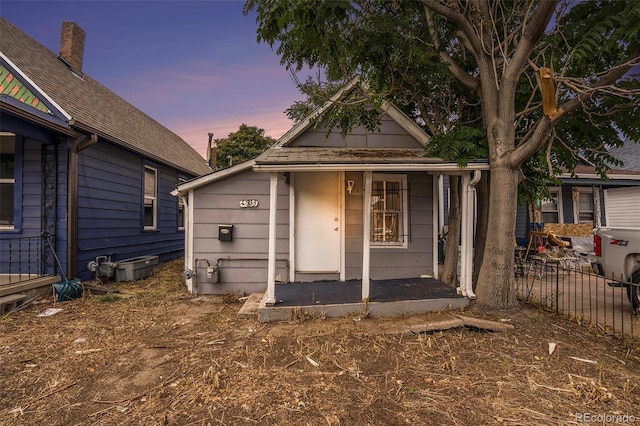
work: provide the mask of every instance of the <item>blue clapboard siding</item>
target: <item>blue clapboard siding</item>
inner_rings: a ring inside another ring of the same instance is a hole
[[[14,194],[15,212],[13,230],[0,230],[0,274],[39,274],[39,268],[38,257],[32,255],[35,251],[37,255],[41,251],[40,227],[40,185],[25,185],[24,182],[31,182],[39,176],[40,159],[39,142],[32,140],[25,140],[20,134],[15,137]]]
[[[528,207],[526,201],[518,204],[517,209],[515,234],[517,245],[526,245],[529,237],[529,226]]]
[[[162,262],[183,255],[184,243],[184,232],[177,228],[178,200],[170,194],[178,182],[178,171],[153,162],[146,162],[141,156],[104,142],[100,141],[80,154],[79,169],[78,226],[78,275],[85,280],[91,276],[86,266],[89,261],[108,252],[115,252],[114,261],[146,255],[159,255]],[[143,230],[143,212],[144,170],[145,164],[158,170],[158,218],[156,230]]]
[[[22,181],[21,185],[22,191],[22,210],[21,214],[22,218],[22,236],[37,236],[41,233],[42,215],[42,206],[41,202],[42,194],[42,144],[38,141],[31,139],[24,139],[23,147],[22,174]]]
[[[56,142],[53,137],[45,132],[36,133],[37,139],[30,136],[25,137],[21,134],[16,134],[15,183],[16,201],[16,212],[14,230],[0,230],[0,273],[49,274],[60,270],[54,267],[53,258],[49,257],[49,263],[42,271],[40,265],[40,259],[43,252],[48,250],[48,246],[41,236],[43,229],[43,205],[42,201],[43,193],[42,172],[43,168],[42,151],[43,144]],[[56,254],[60,257],[64,268],[66,236],[66,191],[66,148],[63,144],[55,148],[63,152],[62,157],[64,161],[56,166],[57,182],[57,194],[56,205],[57,217],[54,237]],[[23,129],[3,126],[3,131],[16,132]]]
[[[563,215],[563,223],[574,223],[573,195],[572,188],[574,187],[571,185],[563,185],[561,188],[562,205]]]
[[[55,227],[56,253],[65,271],[69,269],[67,267],[68,229],[67,215],[68,213],[68,187],[69,149],[66,141],[62,141],[57,144],[57,160],[56,186],[56,223]]]

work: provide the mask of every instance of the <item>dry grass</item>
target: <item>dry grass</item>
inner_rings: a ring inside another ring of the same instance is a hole
[[[55,305],[65,310],[53,317],[41,318],[37,314],[54,305],[49,300],[0,319],[0,423],[6,425],[275,425],[521,424],[539,425],[574,423],[576,412],[597,415],[632,415],[640,422],[640,343],[599,336],[591,330],[529,308],[505,316],[516,329],[506,333],[492,333],[466,328],[420,334],[392,333],[400,324],[424,322],[438,314],[394,320],[349,318],[338,320],[309,320],[270,325],[235,318],[240,304],[225,302],[225,297],[191,298],[182,285],[180,261],[165,263],[151,279],[115,286],[129,294],[113,297],[85,295],[82,299]],[[550,356],[549,342],[558,344]]]

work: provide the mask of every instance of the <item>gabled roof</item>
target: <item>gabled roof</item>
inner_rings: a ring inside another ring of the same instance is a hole
[[[28,79],[37,93],[32,94],[37,97],[51,99],[69,118],[66,125],[79,132],[97,134],[100,138],[182,171],[198,175],[210,172],[203,157],[181,138],[86,74],[80,76],[72,71],[56,54],[23,32],[5,19],[0,17],[0,51],[15,67],[20,75],[15,77]],[[2,108],[7,103],[3,99]]]
[[[397,138],[397,134],[388,134],[389,145],[377,144],[364,146],[348,145],[340,147],[322,143],[314,145],[296,146],[297,139],[301,138],[315,126],[319,117],[339,103],[340,98],[359,87],[367,90],[366,84],[355,77],[338,91],[323,105],[318,108],[304,120],[298,123],[273,146],[256,158],[254,169],[264,171],[308,170],[312,169],[353,171],[358,170],[427,170],[437,172],[462,170],[457,164],[437,158],[425,157],[424,147],[429,143],[430,137],[421,127],[389,101],[383,101],[380,107],[381,112],[399,127],[411,141],[410,145],[397,146],[391,141]],[[469,163],[466,169],[488,169],[488,161],[475,161]],[[323,132],[326,128],[317,131]]]
[[[380,109],[387,115],[402,129],[415,140],[412,147],[346,147],[324,146],[293,146],[297,139],[313,126],[316,118],[335,105],[341,96],[359,84],[357,77],[339,90],[332,98],[302,121],[296,124],[270,148],[256,158],[191,180],[177,186],[176,190],[172,192],[173,196],[185,193],[208,184],[247,170],[283,172],[290,171],[364,171],[368,170],[383,171],[427,171],[437,173],[458,173],[462,170],[489,170],[488,160],[470,161],[466,167],[461,168],[454,162],[448,162],[438,158],[425,157],[424,147],[429,142],[429,136],[414,122],[391,103],[384,101]]]
[[[359,85],[364,86],[360,81],[359,77],[356,76],[338,91],[323,105],[318,108],[303,120],[292,127],[288,132],[284,134],[272,148],[273,149],[281,148],[288,145],[299,136],[314,125],[317,117],[320,116],[335,105],[343,96],[353,90]],[[426,146],[430,138],[423,129],[390,102],[382,101],[381,110],[387,114],[405,130],[409,134],[415,138],[421,145]]]

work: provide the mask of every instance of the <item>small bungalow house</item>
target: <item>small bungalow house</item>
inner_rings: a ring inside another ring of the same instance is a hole
[[[439,159],[425,157],[424,148],[429,141],[427,134],[393,105],[385,103],[379,132],[372,132],[357,126],[344,138],[335,129],[328,133],[325,126],[316,131],[310,118],[296,125],[273,146],[255,159],[202,176],[178,186],[174,194],[182,198],[186,208],[185,273],[189,290],[199,294],[221,294],[229,291],[266,292],[264,303],[271,305],[282,303],[281,293],[288,286],[276,283],[357,282],[359,301],[374,301],[370,284],[376,280],[390,280],[409,277],[437,277],[438,198],[437,176],[441,174],[460,174],[467,192],[463,208],[462,265],[460,294],[471,297],[471,260],[473,216],[472,187],[482,171],[488,169],[487,162],[471,162],[465,168]],[[343,93],[339,92],[310,117],[314,117],[332,107]],[[349,90],[358,82],[352,82],[342,89]]]
[[[67,276],[87,279],[94,275],[87,267],[88,262],[109,253],[117,260],[146,255],[157,255],[161,261],[182,256],[184,243],[183,206],[170,193],[178,183],[210,171],[203,158],[182,139],[83,72],[82,67],[85,32],[73,23],[63,23],[59,56],[4,19],[0,19],[0,259],[1,291],[6,292],[7,285],[58,273],[54,252]],[[42,234],[49,235],[56,252],[50,250]]]

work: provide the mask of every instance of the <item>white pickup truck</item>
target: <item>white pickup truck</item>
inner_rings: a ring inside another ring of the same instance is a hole
[[[596,257],[595,268],[599,274],[611,279],[628,283],[638,283],[639,285],[625,285],[629,299],[636,313],[640,312],[640,228],[598,228],[594,234],[594,250]]]

